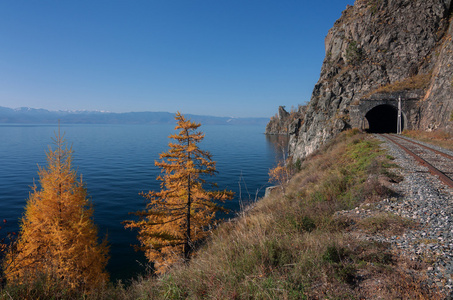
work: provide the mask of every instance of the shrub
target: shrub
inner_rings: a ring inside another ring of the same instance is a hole
[[[363,59],[364,54],[362,49],[359,46],[356,41],[351,41],[348,45],[347,49],[346,50],[346,60],[349,65],[351,65],[355,66],[361,63]]]
[[[331,245],[329,246],[328,246],[324,253],[322,257],[323,259],[324,260],[330,263],[339,263],[344,259],[346,255],[345,254],[346,252],[344,248],[341,248],[336,245]]]

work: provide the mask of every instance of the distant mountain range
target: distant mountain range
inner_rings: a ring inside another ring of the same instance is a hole
[[[0,106],[0,123],[38,124],[56,124],[59,120],[63,124],[175,124],[174,118],[175,114],[167,112],[138,112],[118,113],[95,111],[52,111],[44,109],[37,109],[25,107],[14,109]],[[187,119],[207,125],[261,125],[265,126],[269,120],[268,118],[246,118],[220,117],[184,114]]]

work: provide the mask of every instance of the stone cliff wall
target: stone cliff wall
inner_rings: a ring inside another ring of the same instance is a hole
[[[269,122],[266,127],[266,134],[273,135],[292,135],[297,134],[304,119],[305,113],[305,106],[301,106],[296,110],[292,110],[289,114],[282,105],[280,106],[277,115],[273,116]]]
[[[354,6],[349,6],[329,31],[325,40],[325,49],[326,53],[319,80],[315,86],[310,101],[307,106],[300,109],[300,114],[291,120],[281,118],[280,123],[289,122],[290,144],[290,151],[294,158],[302,158],[316,150],[321,145],[343,130],[353,127],[374,128],[379,125],[367,123],[374,122],[366,110],[376,108],[374,120],[382,114],[397,107],[397,98],[401,98],[405,105],[403,109],[405,128],[428,130],[440,128],[452,128],[451,115],[453,108],[453,47],[452,40],[453,28],[451,23],[452,7],[451,0],[356,0]],[[379,111],[382,106],[391,109]],[[275,128],[273,134],[279,131]]]

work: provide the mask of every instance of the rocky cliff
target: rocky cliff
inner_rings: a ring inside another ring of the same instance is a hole
[[[329,31],[325,39],[325,47],[326,55],[323,63],[319,80],[315,86],[309,103],[292,114],[279,112],[279,116],[273,118],[267,128],[267,134],[290,134],[290,150],[294,158],[302,158],[316,150],[319,146],[347,128],[355,127],[367,130],[392,131],[396,129],[398,100],[402,101],[402,110],[403,128],[429,130],[441,128],[452,129],[453,93],[453,50],[452,0],[356,0],[354,6],[348,6],[340,18]]]

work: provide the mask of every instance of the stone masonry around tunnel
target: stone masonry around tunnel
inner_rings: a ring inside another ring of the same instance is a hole
[[[420,115],[420,111],[418,103],[423,96],[425,92],[416,90],[418,91],[408,91],[389,93],[384,93],[374,94],[368,98],[361,99],[358,105],[350,105],[351,126],[357,128],[374,133],[397,133],[398,108],[398,99],[401,98],[401,108],[402,112],[401,117],[401,129],[417,129],[419,125]]]

